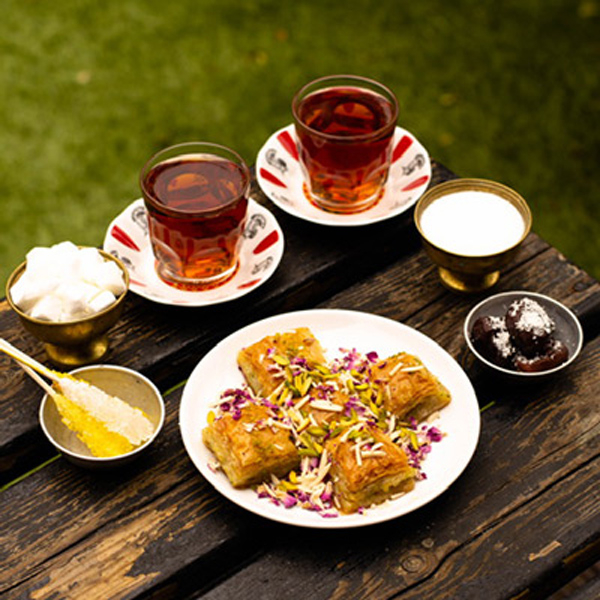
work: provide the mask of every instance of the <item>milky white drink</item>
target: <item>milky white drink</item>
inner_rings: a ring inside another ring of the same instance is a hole
[[[517,209],[508,201],[492,193],[479,191],[461,191],[442,196],[434,201],[423,211],[420,221],[420,226],[424,235],[433,245],[452,253],[465,256],[487,256],[507,250],[519,242],[525,230],[525,222]]]

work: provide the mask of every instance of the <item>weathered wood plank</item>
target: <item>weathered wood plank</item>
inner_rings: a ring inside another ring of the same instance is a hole
[[[600,578],[596,578],[585,582],[579,587],[568,591],[568,595],[563,595],[561,600],[591,600],[600,598]],[[549,600],[559,600],[560,596],[556,598],[553,597]]]
[[[597,378],[590,377],[598,358],[597,344],[586,347],[583,357],[568,371],[568,377],[525,394],[506,387],[489,386],[482,380],[482,405],[492,398],[497,404],[485,413],[482,440],[473,465],[445,495],[413,515],[367,531],[326,534],[292,531],[295,549],[297,536],[301,543],[297,554],[279,546],[279,536],[290,539],[290,529],[256,519],[217,497],[197,475],[183,454],[174,422],[173,399],[169,399],[170,415],[164,437],[144,464],[131,467],[134,471],[110,478],[109,489],[94,475],[84,475],[61,463],[54,463],[0,496],[1,513],[10,515],[10,506],[20,505],[19,513],[6,523],[1,538],[5,557],[13,556],[4,584],[12,586],[10,596],[19,597],[39,588],[38,597],[51,596],[52,590],[66,589],[89,576],[90,584],[79,583],[78,593],[98,584],[101,573],[105,587],[115,598],[158,591],[172,597],[211,586],[245,558],[235,555],[235,562],[226,559],[236,546],[245,545],[259,556],[272,543],[277,549],[248,568],[253,586],[257,577],[270,582],[257,588],[279,589],[274,583],[292,576],[287,572],[305,563],[313,578],[307,582],[329,592],[351,572],[349,587],[356,587],[370,561],[376,560],[383,544],[403,555],[419,537],[406,537],[406,527],[426,533],[443,526],[451,526],[445,542],[435,542],[440,564],[465,544],[505,520],[590,461],[598,452],[598,421],[589,394],[597,394]],[[424,272],[421,253],[416,253],[399,269],[396,265],[339,295],[325,305],[368,310],[407,321],[411,325],[422,321],[425,331],[457,356],[461,353],[460,322],[472,300],[452,296],[441,288],[439,296],[429,305],[417,287],[438,285],[432,269],[423,276],[427,281],[404,275]],[[581,272],[563,273],[558,282],[573,293],[569,298],[576,303],[599,293],[595,285],[581,286]],[[129,551],[136,555],[136,560],[109,573],[100,572],[96,548],[102,547],[104,560],[120,565]],[[244,584],[247,570],[214,591],[225,594]],[[553,265],[554,251],[532,253],[541,270]],[[504,285],[512,287],[530,266],[526,262],[506,276]],[[322,566],[313,555],[313,542],[323,547],[327,559]],[[28,499],[40,488],[47,492],[42,504]],[[204,507],[213,502],[220,509],[203,519]],[[303,590],[301,580],[291,577],[292,589]],[[137,583],[130,581],[129,572],[141,575]],[[560,399],[574,396],[574,401],[567,407]],[[431,311],[432,319],[421,319],[422,311]],[[379,286],[388,291],[385,298],[379,297]],[[172,513],[163,516],[163,507],[171,507]],[[548,437],[548,426],[558,433]],[[73,570],[73,563],[81,566],[82,571]],[[420,573],[419,581],[430,574]],[[153,526],[155,515],[160,525]]]
[[[570,477],[558,481],[544,493],[522,502],[516,509],[502,518],[489,520],[481,532],[469,531],[469,522],[476,522],[482,512],[452,500],[446,503],[436,501],[435,506],[368,532],[327,536],[302,532],[295,536],[282,531],[272,532],[275,548],[241,571],[204,595],[205,600],[224,600],[237,597],[266,600],[297,597],[309,593],[311,598],[382,600],[386,599],[457,598],[467,600],[547,597],[549,576],[557,586],[570,573],[558,570],[556,553],[575,552],[577,547],[573,540],[591,538],[590,532],[599,526],[594,504],[584,492],[590,486],[597,485],[596,471],[600,463],[596,461],[579,469]],[[564,518],[563,511],[578,512],[580,516],[576,523]],[[459,522],[448,527],[456,516]]]
[[[176,546],[187,536],[192,536],[193,556],[214,554],[227,542],[244,531],[245,514],[220,498],[197,472],[185,453],[179,436],[178,411],[182,388],[166,397],[167,412],[165,428],[150,451],[134,463],[123,468],[105,473],[85,470],[72,465],[62,458],[0,494],[0,512],[3,516],[0,526],[0,594],[10,594],[11,589],[41,572],[46,572],[56,556],[59,563],[63,554],[73,547],[78,557],[91,539],[88,557],[102,567],[103,551],[108,556],[113,550],[131,559],[130,568],[139,557],[138,567],[146,559],[151,560],[160,543],[166,544],[158,554],[168,564],[169,547]],[[126,575],[128,569],[121,565],[112,574],[125,588],[131,583]],[[184,568],[187,559],[179,551],[174,555],[178,561],[175,571]],[[82,595],[86,585],[101,586],[99,576],[76,588]],[[114,597],[103,589],[97,597]],[[79,556],[75,562],[85,566],[86,560]],[[117,550],[116,545],[119,537],[123,545]],[[111,578],[102,570],[102,578]],[[73,568],[69,562],[67,572]]]
[[[596,324],[600,314],[600,283],[585,272],[565,260],[563,256],[536,236],[529,236],[518,261],[506,272],[497,285],[491,292],[474,296],[466,296],[448,293],[440,283],[435,269],[423,252],[418,252],[407,261],[394,264],[383,271],[381,276],[375,276],[357,284],[321,304],[326,307],[340,307],[371,312],[401,321],[409,319],[412,326],[420,330],[429,322],[447,319],[453,326],[447,329],[451,337],[462,341],[463,320],[474,305],[492,293],[499,293],[512,290],[527,290],[548,295],[559,300],[580,316],[587,336],[592,339],[598,333]],[[454,322],[456,315],[449,309],[459,307],[461,311],[459,322]],[[415,298],[426,298],[416,313]],[[457,347],[448,348],[452,353]],[[444,306],[440,310],[440,300]]]
[[[270,203],[254,184],[253,196],[273,211],[284,230],[286,249],[282,262],[274,276],[261,288],[245,297],[223,305],[198,308],[173,307],[156,304],[133,295],[127,300],[123,317],[111,333],[112,351],[105,361],[132,367],[151,377],[162,390],[179,381],[188,374],[195,362],[196,352],[208,348],[230,332],[260,317],[312,305],[418,248],[419,242],[412,220],[412,211],[391,220],[361,228],[359,236],[355,228],[326,228],[291,217]],[[40,397],[37,387],[5,356],[0,356],[0,485],[46,459],[53,450],[42,438],[38,425],[37,413]],[[41,344],[23,330],[6,303],[0,304],[0,330],[3,336],[23,350],[44,362],[45,358]],[[453,176],[444,166],[434,163],[432,186]]]

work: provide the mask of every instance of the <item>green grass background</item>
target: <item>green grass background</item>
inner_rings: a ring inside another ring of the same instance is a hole
[[[139,194],[137,174],[149,155],[170,144],[194,140],[215,141],[237,149],[250,164],[270,132],[291,122],[290,101],[298,87],[319,75],[353,72],[380,80],[396,91],[401,107],[399,124],[412,131],[436,158],[461,175],[498,180],[518,190],[532,206],[535,231],[592,274],[600,279],[600,137],[600,5],[598,1],[518,0],[505,2],[476,0],[359,0],[306,2],[283,0],[74,1],[3,0],[0,39],[0,274],[2,283],[31,247],[69,239],[80,244],[101,245],[108,222]]]

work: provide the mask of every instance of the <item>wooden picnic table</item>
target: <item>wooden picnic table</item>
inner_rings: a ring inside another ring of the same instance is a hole
[[[163,306],[130,294],[124,315],[112,332],[109,362],[137,369],[153,380],[163,392],[167,409],[165,427],[149,452],[127,467],[103,473],[82,470],[61,457],[44,438],[38,423],[39,390],[8,357],[0,356],[0,516],[0,596],[8,598],[139,598],[337,598],[456,598],[461,599],[544,598],[600,559],[599,423],[600,284],[532,232],[493,292],[520,289],[546,294],[566,304],[579,315],[585,330],[585,346],[578,360],[553,381],[519,387],[490,378],[469,356],[461,328],[469,309],[485,295],[463,297],[443,289],[412,225],[412,211],[384,222],[360,228],[327,228],[291,217],[272,205],[255,186],[253,196],[275,214],[286,236],[285,255],[276,273],[265,285],[242,298],[217,306],[194,308]],[[348,530],[315,530],[276,523],[243,510],[216,492],[194,467],[184,449],[178,428],[178,410],[184,382],[200,359],[221,339],[248,323],[292,310],[315,307],[352,309],[381,315],[407,324],[435,340],[460,362],[474,385],[483,413],[479,445],[469,466],[448,490],[420,509],[384,523]],[[0,305],[0,335],[44,362],[42,345],[24,331],[5,302]],[[455,176],[434,161],[432,185]],[[595,581],[579,594],[594,594]]]

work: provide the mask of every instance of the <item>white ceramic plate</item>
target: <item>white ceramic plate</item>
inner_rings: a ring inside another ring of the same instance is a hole
[[[384,194],[376,205],[365,211],[354,214],[336,214],[324,211],[308,200],[303,189],[305,179],[298,158],[294,125],[292,124],[274,133],[259,151],[256,162],[256,178],[263,192],[281,209],[301,219],[328,226],[357,226],[370,224],[397,216],[410,208],[426,190],[431,178],[432,171],[428,152],[411,133],[396,126],[393,143],[392,162]]]
[[[352,311],[323,309],[293,312],[272,317],[250,325],[224,339],[203,358],[193,371],[184,389],[180,407],[180,427],[184,445],[192,461],[206,479],[221,493],[239,506],[269,519],[294,525],[316,528],[350,528],[386,521],[408,513],[426,504],[447,489],[467,466],[476,448],[480,427],[479,406],[471,383],[457,362],[440,346],[422,333],[395,321],[375,315]],[[364,353],[375,350],[381,358],[403,350],[417,355],[449,390],[452,396],[452,403],[442,410],[435,424],[447,435],[441,442],[434,445],[422,467],[428,478],[416,483],[414,490],[397,499],[367,510],[365,514],[340,515],[336,518],[325,518],[316,513],[296,507],[288,509],[273,504],[266,498],[260,499],[252,489],[234,489],[223,473],[212,471],[208,465],[213,456],[202,442],[201,431],[207,424],[207,414],[224,389],[242,385],[243,379],[235,361],[238,351],[268,335],[300,327],[308,326],[320,341],[330,359],[340,354],[339,348],[355,348]]]
[[[104,250],[119,258],[126,266],[130,275],[130,289],[139,295],[158,303],[194,307],[216,304],[232,300],[244,295],[255,289],[268,280],[275,271],[283,255],[284,247],[283,233],[273,214],[265,207],[250,199],[248,209],[248,218],[240,253],[240,266],[234,276],[224,284],[213,289],[198,291],[187,291],[178,289],[167,284],[160,279],[155,270],[155,261],[149,238],[145,207],[142,199],[138,199],[131,204],[110,223],[103,244]]]

